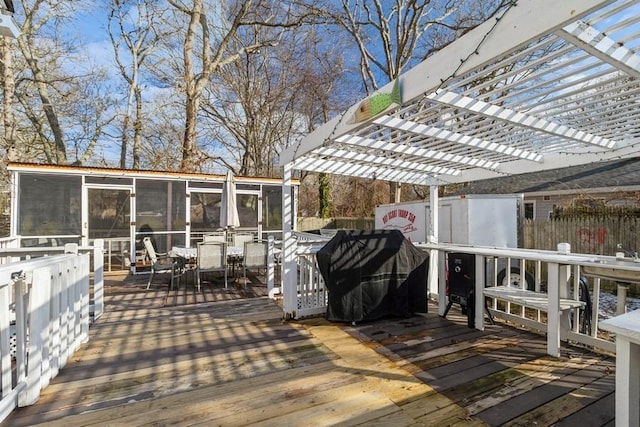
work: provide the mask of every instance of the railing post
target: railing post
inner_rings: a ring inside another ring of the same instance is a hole
[[[475,301],[471,301],[469,302],[475,305],[475,318],[474,320],[475,328],[479,330],[484,330],[484,322],[485,306],[484,289],[486,276],[485,271],[485,257],[482,255],[475,255],[475,276],[476,280],[475,285]]]
[[[104,269],[103,265],[104,255],[103,256],[104,248],[104,239],[95,239],[94,242],[93,262],[94,268],[94,321],[98,319],[102,314],[104,310],[104,295],[103,291],[104,285]]]
[[[90,281],[89,277],[90,271],[89,262],[89,254],[86,253],[79,256],[77,260],[76,267],[78,286],[80,287],[81,297],[81,312],[80,335],[79,337],[80,343],[84,343],[88,342],[89,338],[90,312]]]
[[[6,397],[12,389],[12,367],[10,351],[10,323],[9,310],[8,310],[10,303],[10,284],[0,284],[0,314],[0,353],[1,377],[0,390],[2,398]]]
[[[26,388],[23,392],[19,394],[18,403],[19,406],[26,406],[34,404],[39,398],[42,380],[48,381],[48,379],[42,378],[43,363],[45,358],[49,358],[49,316],[51,280],[51,272],[49,267],[35,269],[33,272],[29,308],[29,325],[31,333],[29,335],[29,347],[26,380],[27,384]]]
[[[26,346],[27,340],[27,328],[28,310],[26,303],[28,300],[28,289],[25,274],[21,272],[17,274],[14,282],[15,290],[16,339],[16,382],[19,383],[26,380],[26,376],[27,350]]]
[[[560,357],[560,299],[559,283],[561,274],[559,264],[555,263],[548,263],[548,290],[547,335],[547,353],[552,356],[556,357]]]
[[[62,313],[60,309],[62,305],[61,293],[62,287],[62,277],[60,274],[56,274],[52,277],[51,288],[51,311],[50,315],[51,321],[51,341],[52,345],[51,354],[51,363],[52,377],[55,377],[59,373],[59,369],[62,367],[61,360],[63,348],[62,337],[66,337],[66,334],[62,334],[61,323],[61,317]],[[58,270],[63,267],[57,266]]]
[[[274,288],[275,276],[275,267],[274,262],[275,258],[274,256],[275,244],[275,240],[273,236],[268,236],[267,257],[267,283],[268,295],[271,296],[271,292]]]
[[[430,255],[429,288],[435,286],[438,292],[438,313],[440,316],[444,316],[447,304],[446,285],[446,252],[442,250],[432,250],[431,252],[435,253],[435,257]],[[434,279],[438,283],[433,284]],[[435,264],[436,268],[432,268]],[[429,291],[432,292],[431,288]]]

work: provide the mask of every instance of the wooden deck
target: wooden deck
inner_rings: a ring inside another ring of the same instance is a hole
[[[614,360],[572,347],[558,359],[546,356],[544,337],[502,325],[489,326],[482,332],[467,328],[466,319],[453,309],[446,320],[437,316],[435,306],[430,307],[430,313],[409,318],[391,318],[352,326],[315,319],[285,323],[278,305],[264,296],[267,287],[254,283],[242,288],[206,285],[200,295],[190,287],[170,292],[165,285],[145,290],[144,277],[109,277],[105,288],[106,313],[90,328],[90,339],[45,390],[36,405],[16,410],[2,426],[50,425],[55,426],[120,425],[312,425],[512,425],[543,426],[547,425],[590,426],[614,425]]]

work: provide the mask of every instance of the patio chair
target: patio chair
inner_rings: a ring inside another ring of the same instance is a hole
[[[170,289],[173,289],[174,282],[176,278],[179,280],[181,273],[180,269],[176,260],[167,253],[157,253],[150,238],[151,237],[144,237],[143,241],[146,252],[151,262],[151,272],[146,289],[148,290],[156,273],[171,273]]]
[[[221,231],[223,232],[214,232],[208,233],[203,235],[203,242],[214,242],[227,243],[227,236],[225,231]]]
[[[247,242],[252,242],[256,239],[253,233],[241,232],[237,232],[239,233],[234,233],[232,239],[232,246],[240,247],[240,248],[244,247],[244,243]]]
[[[259,241],[255,242],[244,242],[243,261],[243,275],[245,287],[247,282],[247,269],[267,269],[268,265],[267,261],[268,243],[267,241]]]
[[[224,284],[227,289],[227,272],[228,268],[227,263],[227,244],[222,242],[202,242],[197,244],[197,257],[196,278],[197,288],[199,292],[201,288],[201,274],[207,272],[224,272]]]

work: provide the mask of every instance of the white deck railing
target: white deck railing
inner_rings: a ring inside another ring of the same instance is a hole
[[[499,272],[504,269],[511,272],[511,267],[519,267],[533,278],[535,291],[544,293],[552,305],[556,300],[565,299],[580,300],[580,288],[581,268],[598,260],[602,261],[613,257],[607,257],[579,254],[561,254],[557,252],[515,249],[484,248],[454,245],[416,245],[423,250],[438,254],[439,275],[437,283],[438,289],[430,289],[430,296],[438,301],[439,311],[442,316],[447,303],[445,287],[445,255],[450,252],[460,252],[476,254],[476,264],[481,266],[479,276],[486,279],[476,280],[476,285],[481,291],[484,286],[497,286]],[[317,236],[307,236],[297,238],[296,249],[296,281],[295,298],[286,298],[287,289],[283,289],[285,305],[285,316],[295,318],[324,314],[326,312],[327,292],[318,270],[315,253],[327,241]],[[588,314],[584,309],[576,308],[570,315],[570,326],[551,336],[550,340],[556,339],[587,345],[593,348],[609,351],[615,351],[615,344],[604,338],[598,327],[598,317],[600,309],[600,279],[596,277],[588,277],[588,284],[592,308]],[[499,303],[495,300],[490,300],[488,307],[494,317],[547,333],[555,331],[557,324],[561,321],[554,310],[550,310],[551,314],[542,310],[533,309],[507,302]],[[480,321],[476,322],[477,327],[483,328],[484,314],[481,310],[476,316]],[[586,316],[591,318],[590,324],[586,328],[582,320]],[[484,297],[481,292],[479,299],[484,305]],[[555,351],[552,344],[549,351]],[[524,280],[521,285],[526,286]]]
[[[7,239],[0,239],[0,266],[12,262],[23,261],[65,253],[66,248],[74,248],[81,253],[89,253],[92,258],[92,268],[93,276],[92,287],[93,292],[90,302],[90,310],[94,320],[100,317],[104,310],[104,239],[95,239],[93,246],[80,246],[73,244],[69,244],[65,246],[37,247],[31,247],[21,248],[14,245],[19,244],[19,237],[15,238]],[[2,240],[13,242],[6,246],[2,246]]]
[[[88,339],[88,329],[91,318],[96,319],[104,312],[103,291],[104,278],[103,265],[103,240],[97,239],[92,247],[79,247],[75,244],[69,244],[64,247],[19,248],[13,239],[3,239],[0,243],[0,353],[0,423],[18,406],[26,406],[36,402],[42,390],[67,362],[75,350]],[[91,263],[93,267],[93,293],[90,292],[90,277]]]
[[[453,245],[417,245],[425,250],[434,249],[438,251],[439,276],[438,281],[439,289],[429,291],[438,299],[439,314],[443,314],[446,305],[445,284],[445,258],[447,253],[456,252],[475,254],[476,277],[484,277],[484,280],[476,280],[476,307],[484,307],[483,287],[498,286],[498,276],[501,270],[511,271],[512,266],[532,278],[535,291],[547,295],[550,304],[554,304],[561,299],[580,301],[580,278],[584,277],[582,273],[582,267],[593,264],[595,260],[603,260],[613,258],[585,254],[563,253],[549,251],[518,249],[489,248]],[[590,313],[585,313],[583,309],[577,309],[572,313],[569,327],[560,328],[559,337],[555,332],[560,321],[557,310],[549,310],[545,313],[540,310],[526,309],[520,305],[507,303],[499,305],[496,299],[492,299],[488,307],[493,316],[519,325],[538,330],[546,334],[549,342],[549,351],[556,354],[557,346],[550,340],[564,341],[583,344],[598,349],[615,352],[615,344],[604,338],[598,326],[598,318],[600,310],[600,278],[590,276],[587,280],[592,307]],[[476,313],[475,323],[478,328],[483,328],[484,314],[479,308]],[[588,328],[583,328],[581,320],[586,316],[590,317],[591,321]],[[520,280],[520,285],[526,289],[526,280]]]
[[[289,318],[299,318],[323,314],[326,310],[327,300],[327,292],[321,275],[317,266],[316,253],[324,244],[330,240],[330,237],[311,233],[297,232],[293,232],[296,240],[295,246],[296,260],[297,267],[295,272],[296,276],[297,289],[293,298],[288,298],[287,301],[292,301],[296,307],[289,311],[285,309],[285,316]]]
[[[0,353],[0,384],[2,398],[0,402],[0,421],[4,419],[18,406],[27,406],[36,402],[42,390],[67,362],[76,349],[87,340],[90,319],[89,308],[89,284],[90,254],[77,252],[50,256],[7,264],[0,266]],[[66,249],[75,251],[75,244]]]

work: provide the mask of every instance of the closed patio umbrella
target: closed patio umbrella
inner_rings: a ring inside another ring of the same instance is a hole
[[[223,228],[235,228],[240,226],[240,222],[239,217],[236,200],[236,187],[234,177],[232,171],[228,170],[223,186],[220,217],[220,226]]]

